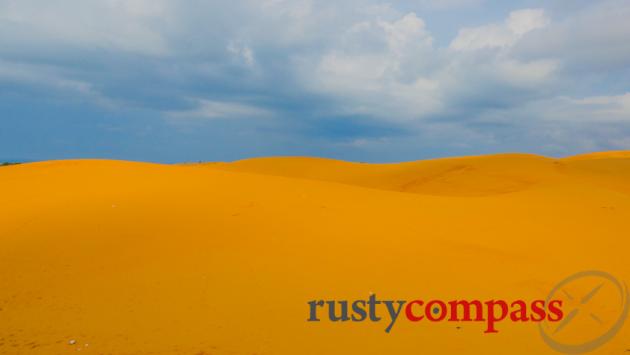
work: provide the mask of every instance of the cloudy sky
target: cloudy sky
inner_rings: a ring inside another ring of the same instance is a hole
[[[0,159],[34,160],[95,157],[163,162],[224,160],[273,155],[310,155],[371,162],[403,161],[433,157],[519,151],[558,156],[597,150],[630,149],[630,2],[626,0],[598,1],[565,0],[537,1],[430,0],[382,1],[271,0],[189,1],[161,0],[0,0]]]

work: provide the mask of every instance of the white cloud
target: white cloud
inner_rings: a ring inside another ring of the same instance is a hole
[[[37,2],[26,0],[7,0],[0,2],[0,45],[15,47],[33,45],[50,45],[46,42],[55,42],[68,45],[83,46],[95,49],[110,49],[150,55],[164,55],[169,51],[166,41],[162,36],[156,22],[167,20],[168,14],[167,2],[162,0],[149,1],[145,0],[104,0],[87,2],[80,0],[51,0],[44,2]]]
[[[514,48],[515,54],[527,58],[561,58],[568,69],[574,72],[582,78],[586,75],[610,73],[628,68],[628,63],[630,59],[630,47],[627,42],[630,37],[630,2],[625,0],[605,0],[589,2],[587,6],[574,13],[538,31],[533,32],[523,38]]]
[[[554,59],[521,60],[513,57],[508,50],[479,56],[473,51],[436,48],[432,37],[423,20],[412,12],[389,21],[378,20],[358,22],[349,27],[327,53],[323,54],[315,64],[316,70],[312,72],[313,62],[306,61],[301,74],[311,89],[320,93],[332,94],[344,99],[340,106],[343,113],[375,115],[389,121],[414,122],[429,117],[453,114],[460,102],[474,105],[474,101],[503,100],[506,94],[501,91],[524,90],[534,93],[552,82],[561,63]],[[464,46],[461,32],[454,46],[460,49],[472,49],[515,44],[524,34],[549,23],[543,11],[536,9],[527,9],[511,12],[503,25],[488,25],[477,31],[478,39],[463,34],[467,41]]]
[[[410,13],[395,22],[377,21],[378,25],[382,28],[385,33],[389,49],[398,55],[403,55],[405,51],[412,47],[418,46],[429,47],[432,45],[432,39],[429,33],[427,32],[425,22],[414,13]]]
[[[485,0],[441,0],[437,1],[433,0],[416,0],[418,4],[426,8],[432,9],[447,10],[467,8],[478,6],[485,2]]]
[[[493,48],[506,46],[513,43],[515,39],[515,35],[504,26],[496,24],[491,24],[480,27],[472,28],[465,28],[460,30],[456,38],[451,43],[450,48],[457,50],[473,50],[485,48]]]
[[[525,9],[511,12],[506,22],[507,28],[513,33],[518,36],[521,36],[533,30],[542,28],[548,25],[550,21],[543,9]]]
[[[426,28],[424,21],[412,12],[392,21],[378,20],[355,23],[342,35],[341,39],[332,50],[325,54],[317,61],[315,73],[309,70],[311,63],[307,63],[301,74],[314,91],[336,95],[345,99],[340,112],[346,114],[363,114],[380,116],[392,120],[407,120],[439,110],[441,105],[438,95],[438,83],[431,78],[419,75],[416,71],[432,60],[433,52],[432,44],[433,40]]]
[[[82,100],[92,102],[104,107],[112,108],[118,106],[118,104],[98,91],[91,83],[74,78],[68,77],[59,72],[57,68],[52,66],[18,63],[0,60],[0,84],[5,83],[16,83],[29,86],[38,90],[53,91],[56,97],[68,100]]]
[[[236,118],[253,118],[270,116],[272,113],[265,109],[252,105],[236,102],[200,99],[193,99],[192,101],[196,107],[190,110],[174,111],[168,112],[167,116],[172,119],[213,119]]]
[[[630,123],[630,93],[626,93],[621,95],[603,96],[594,96],[577,99],[568,99],[568,103],[574,105],[573,119],[586,119],[592,121],[621,121]]]
[[[496,70],[498,71],[500,77],[506,82],[516,87],[535,89],[540,85],[543,85],[548,82],[560,64],[554,60],[538,60],[526,62],[520,61],[513,59],[505,59],[497,62]]]
[[[478,27],[461,29],[456,37],[451,43],[450,48],[456,50],[464,51],[469,50],[476,50],[486,48],[497,48],[510,46],[514,44],[523,36],[529,32],[547,26],[550,22],[543,9],[524,9],[511,12],[505,22],[501,24],[491,24]]]
[[[254,54],[252,49],[246,45],[239,45],[232,41],[227,45],[227,51],[236,58],[240,61],[242,61],[246,66],[251,67],[255,64]]]
[[[485,114],[485,118],[490,121],[502,121],[515,119],[527,121],[531,123],[564,123],[584,125],[607,123],[605,124],[630,124],[630,92],[621,95],[601,96],[589,96],[580,98],[567,96],[562,96],[542,98],[517,106]]]

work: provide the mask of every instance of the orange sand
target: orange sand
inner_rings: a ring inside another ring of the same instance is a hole
[[[613,152],[561,159],[519,154],[496,155],[377,165],[308,158],[266,158],[227,163],[167,165],[95,160],[42,162],[0,168],[0,354],[60,354],[81,352],[106,354],[555,354],[541,339],[535,323],[498,323],[499,334],[483,334],[484,323],[412,323],[401,317],[388,335],[384,323],[309,323],[307,302],[314,299],[366,299],[372,291],[381,299],[544,299],[557,282],[578,271],[598,268],[630,282],[630,152]],[[629,354],[630,330],[628,323],[613,340],[595,352],[602,354]],[[605,326],[617,306],[604,303],[599,312]],[[573,336],[588,337],[586,328]]]

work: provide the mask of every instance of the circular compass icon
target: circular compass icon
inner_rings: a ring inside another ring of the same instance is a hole
[[[591,351],[601,346],[613,338],[622,327],[628,315],[630,305],[627,286],[608,273],[600,271],[583,271],[570,276],[560,282],[552,289],[547,298],[547,304],[552,300],[563,300],[564,317],[558,322],[544,322],[539,325],[540,334],[545,342],[556,351],[569,354],[577,354]]]

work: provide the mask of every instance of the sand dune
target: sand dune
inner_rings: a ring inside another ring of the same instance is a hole
[[[626,281],[630,280],[629,248],[630,212],[630,152],[615,152],[560,159],[521,154],[509,154],[431,160],[396,164],[364,164],[312,158],[261,158],[228,163],[169,165],[91,160],[41,162],[0,168],[0,354],[55,354],[83,352],[106,354],[552,354],[533,323],[503,323],[498,334],[483,334],[482,324],[424,323],[399,322],[388,335],[379,323],[308,323],[307,302],[314,299],[363,299],[373,293],[388,299],[461,298],[544,299],[559,280],[580,270],[603,269]],[[624,354],[630,347],[630,324],[596,354]],[[616,305],[607,304],[596,310],[604,326],[613,319]],[[576,338],[589,336],[587,327],[572,334]]]
[[[558,160],[530,154],[505,154],[441,159],[393,164],[365,164],[314,158],[294,158],[290,157],[249,159],[232,163],[211,164],[209,167],[230,171],[243,172],[335,182],[378,189],[432,195],[455,196],[487,196],[526,190],[541,184],[563,183],[595,172],[611,173],[592,183],[605,185],[610,181],[621,177],[625,178],[630,172],[630,155],[625,152],[612,152],[608,154],[604,152],[567,158]]]
[[[589,153],[568,157],[562,160],[586,160],[613,159],[620,158],[624,159],[626,158],[630,158],[630,151],[606,151],[600,152]]]

